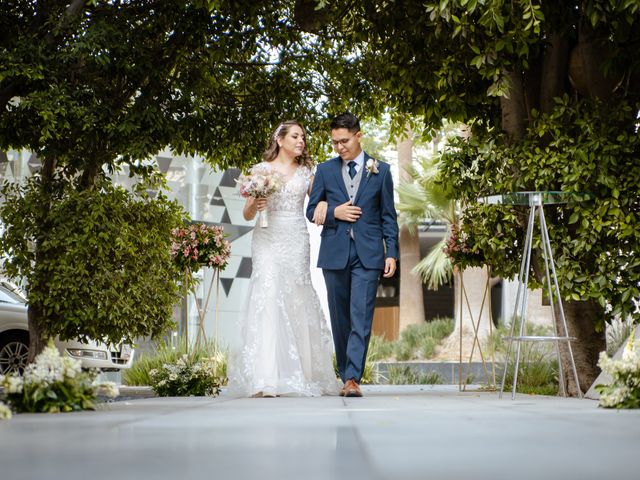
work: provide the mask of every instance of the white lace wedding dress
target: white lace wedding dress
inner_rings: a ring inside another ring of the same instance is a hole
[[[309,168],[300,166],[282,188],[268,199],[268,228],[256,226],[253,232],[252,255],[253,266],[246,306],[241,317],[241,341],[239,347],[231,350],[229,361],[229,393],[233,395],[251,396],[257,394],[312,396],[338,393],[338,384],[332,363],[332,341],[317,294],[312,286],[310,272],[310,250],[306,219],[303,214],[303,205],[312,174]],[[253,169],[271,169],[269,163],[261,163]]]

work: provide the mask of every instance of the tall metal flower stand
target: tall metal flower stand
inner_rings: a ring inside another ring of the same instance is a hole
[[[193,276],[194,272],[190,269],[186,270],[185,286],[188,286],[187,294],[192,293],[197,313],[197,327],[196,340],[194,346],[195,352],[202,346],[208,349],[209,345],[206,332],[206,316],[214,285],[216,286],[216,302],[214,322],[214,347],[217,352],[218,344],[218,321],[220,290],[220,269],[212,268],[213,272],[209,280],[206,284],[202,281],[203,287],[203,294],[206,290],[206,294],[202,297],[204,301],[202,303],[198,302],[198,287],[200,283],[193,280]],[[187,304],[185,338],[186,345],[188,353],[190,347],[188,324],[189,326],[189,318],[188,301]],[[205,265],[201,266],[209,268]]]
[[[525,191],[481,197],[478,201],[489,204],[521,205],[530,207],[528,223],[518,279],[518,283],[510,335],[504,339],[509,342],[506,356],[499,397],[502,398],[510,359],[515,344],[515,362],[511,398],[515,398],[521,354],[521,343],[526,342],[554,342],[559,368],[559,381],[562,395],[567,396],[559,344],[564,343],[567,347],[570,368],[576,384],[579,397],[582,398],[577,371],[572,350],[571,343],[576,338],[569,335],[563,308],[544,211],[544,205],[584,201],[592,195],[566,192],[548,191]],[[531,258],[534,228],[536,217],[538,217],[543,255],[547,291],[552,303],[553,335],[544,336],[534,335],[526,335],[525,328],[528,298],[528,284],[531,267]],[[553,304],[554,298],[558,305],[559,319],[557,319]],[[516,333],[516,323],[520,324]],[[560,325],[561,331],[557,331]]]
[[[489,266],[487,266],[487,279],[484,288],[481,305],[476,318],[475,319],[471,308],[466,288],[464,283],[462,271],[456,268],[456,274],[460,288],[460,294],[458,300],[458,310],[460,322],[459,357],[459,391],[467,391],[468,378],[471,373],[472,364],[476,346],[479,352],[486,383],[486,388],[490,390],[496,390],[496,380],[495,361],[493,348],[490,348],[490,359],[486,361],[479,335],[483,313],[486,303],[488,312],[487,318],[489,325],[489,339],[493,334],[493,324],[491,310],[491,296],[490,287],[491,271]],[[466,306],[474,334],[470,353],[465,363],[463,356],[463,330],[462,326],[463,312],[465,306]],[[486,364],[489,363],[490,367]]]

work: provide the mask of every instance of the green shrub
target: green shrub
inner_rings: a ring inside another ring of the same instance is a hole
[[[145,193],[144,185],[138,185],[133,193],[102,179],[93,189],[79,191],[71,180],[64,175],[45,188],[37,174],[22,183],[7,183],[1,188],[4,200],[0,210],[0,218],[5,228],[0,237],[0,252],[8,257],[3,266],[6,276],[18,283],[28,284],[28,304],[41,313],[39,320],[43,336],[100,340],[110,344],[133,343],[134,338],[150,336],[158,338],[174,325],[172,311],[174,304],[182,298],[179,286],[182,274],[171,261],[169,255],[171,229],[180,223],[184,212],[177,202],[160,193],[153,199]],[[42,213],[42,205],[51,205]]]
[[[436,372],[417,372],[409,366],[396,366],[390,365],[387,370],[388,374],[388,383],[393,385],[410,384],[442,384],[444,379]]]
[[[430,358],[434,356],[436,349],[438,345],[438,339],[431,337],[425,337],[420,348],[420,353],[423,358]]]
[[[394,354],[395,358],[399,361],[406,361],[412,359],[414,355],[414,350],[415,346],[412,343],[413,338],[410,336],[408,341],[400,341],[395,344],[394,349]]]
[[[426,330],[425,335],[434,339],[439,342],[449,336],[453,332],[455,325],[455,321],[451,318],[437,318],[430,321],[425,324],[424,329]]]
[[[416,325],[410,325],[403,331],[399,339],[393,343],[393,350],[395,358],[400,361],[420,359],[427,359],[433,357],[437,346],[447,337],[452,333],[455,325],[454,319],[449,318],[441,318]]]
[[[383,337],[372,335],[370,339],[369,347],[367,355],[367,362],[374,361],[379,361],[387,359],[393,356],[394,346],[394,342],[385,340]]]

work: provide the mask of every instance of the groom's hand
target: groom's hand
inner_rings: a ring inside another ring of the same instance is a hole
[[[396,270],[396,259],[394,258],[386,258],[385,261],[385,266],[383,276],[386,278],[392,277],[394,274]]]
[[[361,207],[353,206],[351,199],[349,201],[336,207],[334,211],[334,217],[340,220],[349,222],[353,222],[357,221],[361,214]]]

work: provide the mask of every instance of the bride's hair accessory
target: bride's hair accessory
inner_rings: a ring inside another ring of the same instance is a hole
[[[284,130],[285,126],[282,122],[281,125],[280,123],[274,132],[273,137],[274,142],[275,140],[276,142],[279,136],[282,132]]]

